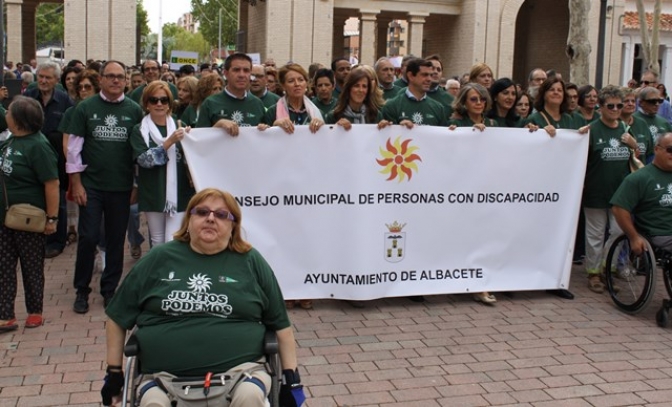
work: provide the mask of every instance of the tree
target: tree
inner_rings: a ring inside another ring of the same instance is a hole
[[[570,65],[570,80],[580,86],[590,83],[589,80],[589,58],[591,51],[591,46],[588,37],[589,24],[588,22],[590,7],[590,1],[580,0],[569,0],[569,12],[570,16],[568,40],[566,50]]]
[[[136,0],[136,34],[139,39],[136,57],[138,60],[146,58],[145,54],[148,49],[151,49],[151,45],[149,42],[149,36],[150,32],[148,14],[143,4],[142,0]]]
[[[36,14],[36,40],[37,44],[54,43],[62,43],[64,39],[64,8],[63,4],[42,3],[37,7]]]
[[[193,18],[200,23],[199,30],[207,42],[214,45],[219,44],[219,17],[221,8],[222,23],[221,38],[222,47],[223,45],[235,42],[235,35],[238,24],[237,18],[238,12],[238,0],[191,0]]]
[[[637,0],[636,4],[637,8],[642,42],[641,46],[643,63],[642,66],[658,74],[660,73],[660,66],[658,60],[659,36],[661,9],[661,0],[655,0],[651,29],[651,36],[649,40],[649,27],[648,20],[642,0]]]

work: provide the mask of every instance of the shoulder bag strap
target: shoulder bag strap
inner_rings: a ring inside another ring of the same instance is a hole
[[[552,125],[549,120],[545,113],[543,111],[539,111],[540,115],[543,117],[547,124],[548,125]]]

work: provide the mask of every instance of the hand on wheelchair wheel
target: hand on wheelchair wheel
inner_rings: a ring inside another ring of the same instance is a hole
[[[280,387],[280,392],[279,397],[280,407],[300,407],[304,402],[306,398],[303,389],[303,385],[299,384],[290,385],[286,384]]]
[[[114,405],[119,402],[121,393],[124,385],[124,376],[123,372],[108,372],[104,380],[104,384],[101,390],[102,401],[104,406],[110,406]]]

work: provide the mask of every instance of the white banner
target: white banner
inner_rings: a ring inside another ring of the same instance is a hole
[[[230,137],[220,129],[194,129],[182,142],[197,189],[215,187],[232,192],[241,205],[247,239],[265,256],[277,275],[286,298],[372,299],[376,298],[428,294],[533,290],[568,287],[577,220],[587,157],[588,137],[569,130],[560,130],[553,139],[543,130],[531,133],[525,129],[488,128],[483,133],[466,127],[452,131],[446,128],[422,126],[409,130],[396,125],[379,131],[375,125],[356,125],[348,132],[337,126],[325,126],[316,134],[311,134],[306,126],[299,126],[292,136],[275,127],[262,132],[252,128],[243,128],[239,137]]]

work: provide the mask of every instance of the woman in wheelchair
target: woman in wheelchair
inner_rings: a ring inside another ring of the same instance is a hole
[[[264,259],[241,235],[241,209],[231,194],[215,189],[204,189],[190,200],[180,230],[174,234],[175,240],[154,248],[133,267],[107,308],[107,374],[101,393],[104,405],[114,405],[120,401],[124,378],[121,366],[126,331],[138,326],[136,334],[140,349],[138,359],[140,378],[138,389],[141,406],[195,405],[183,400],[199,394],[203,406],[264,406],[271,387],[271,378],[265,367],[262,344],[266,330],[275,331],[278,339],[280,360],[283,368],[283,384],[280,389],[280,406],[300,406],[305,398],[298,374],[294,336],[284,305],[282,293],[271,268]],[[185,376],[198,384],[190,386],[178,385]]]

